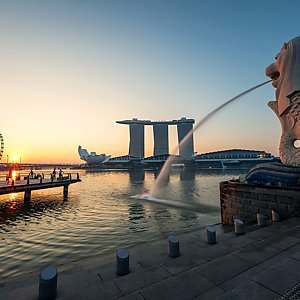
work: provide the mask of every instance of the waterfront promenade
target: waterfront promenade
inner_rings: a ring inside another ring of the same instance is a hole
[[[115,252],[105,256],[99,256],[59,266],[57,299],[134,299],[181,299],[278,299],[288,292],[300,282],[300,218],[292,218],[260,229],[255,225],[247,227],[247,234],[237,237],[233,232],[231,227],[216,226],[218,243],[214,245],[207,245],[204,240],[204,229],[179,235],[181,257],[171,259],[167,254],[167,243],[166,239],[140,245],[129,249],[130,259],[130,274],[121,277],[116,275]],[[23,276],[5,280],[0,282],[0,299],[37,299],[38,291],[38,271]]]

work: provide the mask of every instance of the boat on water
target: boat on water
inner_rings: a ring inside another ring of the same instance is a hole
[[[87,149],[83,148],[80,146],[78,146],[78,153],[80,157],[80,159],[84,161],[89,165],[98,165],[106,163],[110,158],[111,157],[110,155],[102,154],[98,154],[95,152],[88,153]]]

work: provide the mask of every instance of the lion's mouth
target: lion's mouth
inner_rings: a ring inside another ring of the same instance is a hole
[[[273,87],[277,88],[278,82],[280,80],[278,80],[280,76],[280,72],[278,71],[278,67],[276,63],[274,63],[270,65],[265,69],[265,75],[272,79],[272,83]]]
[[[273,71],[275,72],[272,72],[266,75],[272,79],[272,86],[275,88],[277,88],[279,81],[280,73],[277,71]]]
[[[277,71],[274,72],[268,75],[273,81],[278,79],[280,75],[281,74]]]

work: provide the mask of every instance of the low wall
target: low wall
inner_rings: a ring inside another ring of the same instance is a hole
[[[248,223],[252,223],[256,222],[256,214],[261,213],[271,218],[271,211],[274,210],[278,212],[283,220],[295,216],[300,216],[300,188],[288,188],[268,186],[259,186],[247,184],[243,184],[237,181],[226,181],[220,183],[220,199],[222,224],[233,224],[233,219],[238,218]]]

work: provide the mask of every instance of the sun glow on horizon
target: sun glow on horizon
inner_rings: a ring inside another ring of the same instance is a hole
[[[14,163],[18,162],[19,158],[19,156],[17,155],[13,155],[13,159],[12,157]]]

